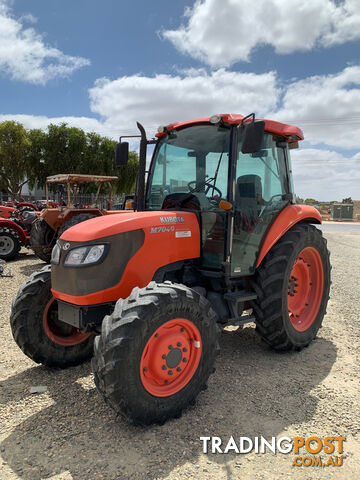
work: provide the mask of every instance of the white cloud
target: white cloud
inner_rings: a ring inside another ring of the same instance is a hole
[[[280,109],[269,114],[275,119],[289,123],[294,122],[304,130],[306,140],[315,145],[322,143],[338,147],[351,149],[360,148],[360,66],[346,67],[343,71],[333,75],[315,76],[291,83],[287,86]]]
[[[186,24],[175,30],[167,30],[162,32],[163,37],[172,42],[177,49],[212,66],[228,66],[238,61],[248,61],[251,53],[255,48],[264,45],[272,45],[277,53],[284,54],[301,51],[306,51],[318,46],[327,47],[360,38],[360,0],[347,0],[334,2],[333,0],[314,0],[302,2],[294,0],[197,0],[192,8],[185,10]]]
[[[50,80],[56,78],[67,77],[72,74],[75,70],[90,64],[89,60],[81,57],[66,55],[58,49],[45,44],[42,35],[36,32],[34,28],[25,28],[23,23],[27,22],[34,23],[36,19],[31,15],[26,15],[18,19],[13,18],[7,0],[0,0],[0,71],[9,76],[15,80],[23,81],[35,84],[45,84]]]
[[[360,153],[349,157],[331,150],[331,145],[343,148],[360,149],[360,67],[349,67],[336,75],[318,76],[291,83],[284,90],[283,98],[279,99],[281,88],[274,72],[260,75],[231,72],[221,69],[210,74],[202,70],[192,70],[176,75],[157,75],[153,77],[135,75],[114,80],[100,79],[89,92],[91,109],[100,119],[85,117],[61,117],[51,118],[44,116],[18,115],[0,115],[0,121],[11,119],[21,122],[28,128],[46,128],[49,123],[59,124],[63,122],[116,139],[119,135],[137,134],[136,121],[140,121],[146,128],[149,138],[155,134],[158,125],[206,116],[216,113],[247,113],[254,111],[260,116],[298,125],[304,129],[306,140],[314,145],[324,143],[327,147],[306,148],[306,144],[298,150],[292,150],[294,178],[296,193],[303,197],[314,197],[322,200],[341,199],[348,196],[360,200]],[[131,148],[136,148],[139,142],[135,141]],[[276,107],[281,102],[281,109]]]
[[[106,125],[119,131],[133,129],[137,120],[153,130],[148,133],[153,134],[158,125],[170,123],[187,119],[209,116],[215,113],[249,113],[253,111],[264,114],[275,107],[279,97],[279,91],[276,86],[276,77],[274,71],[259,75],[250,73],[231,72],[221,69],[208,74],[203,70],[192,70],[175,76],[167,75],[157,75],[153,77],[148,77],[137,75],[119,78],[113,81],[102,79],[98,80],[93,88],[89,90],[92,111],[102,116]]]
[[[351,197],[355,200],[360,199],[360,152],[351,157],[346,157],[339,153],[330,150],[314,149],[300,149],[291,151],[294,181],[296,194],[303,198],[315,198],[322,201],[339,200],[346,197]]]

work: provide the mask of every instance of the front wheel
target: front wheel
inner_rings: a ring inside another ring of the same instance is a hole
[[[12,306],[10,321],[13,336],[17,344],[26,355],[34,361],[48,366],[64,368],[82,363],[92,356],[94,336],[89,333],[83,333],[74,327],[58,320],[57,302],[51,294],[51,266],[46,266],[42,270],[31,275],[27,282],[21,286]]]
[[[326,241],[322,236],[322,232],[310,224],[297,224],[288,231],[272,248],[259,266],[251,284],[258,296],[256,300],[252,301],[252,305],[256,319],[257,330],[260,335],[269,345],[278,350],[299,350],[309,344],[316,336],[324,318],[329,297],[330,281],[330,264]]]
[[[92,363],[96,386],[106,401],[112,406],[115,411],[136,424],[145,425],[164,422],[170,418],[179,416],[183,408],[195,402],[195,398],[206,385],[209,375],[213,372],[215,360],[218,350],[216,315],[206,299],[190,288],[168,282],[161,284],[151,283],[144,289],[135,288],[127,300],[119,300],[112,315],[105,317],[102,327],[102,335],[95,339],[94,357]]]

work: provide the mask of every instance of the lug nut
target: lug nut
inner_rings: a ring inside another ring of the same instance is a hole
[[[158,332],[157,334],[156,332],[155,337],[158,338],[159,336]]]
[[[162,356],[162,359],[166,359],[167,357],[164,353]]]
[[[169,350],[172,350],[173,348],[172,344],[171,346],[170,344],[168,347]]]
[[[166,370],[167,367],[164,365],[162,366],[162,370]]]
[[[173,373],[172,369],[171,371],[170,369],[168,372],[168,375],[172,375]]]
[[[178,372],[182,371],[181,370],[180,366],[179,368],[178,366],[176,370],[178,371],[176,372]]]
[[[184,351],[182,352],[187,352],[187,348],[184,347],[182,350]]]
[[[183,345],[179,342],[177,342],[177,346],[180,347]]]
[[[146,372],[148,371],[148,367],[144,367],[143,371]]]
[[[184,357],[182,361],[185,363],[187,362],[187,358]]]

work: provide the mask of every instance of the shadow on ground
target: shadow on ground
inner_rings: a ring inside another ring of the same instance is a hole
[[[25,265],[21,266],[19,270],[21,274],[26,275],[24,276],[29,276],[33,273],[37,271],[39,271],[44,267],[46,266],[46,263],[41,261],[37,262],[39,263],[29,265]]]
[[[196,463],[202,451],[199,436],[217,435],[227,441],[230,435],[263,436],[268,437],[275,436],[290,425],[311,421],[317,406],[317,400],[310,392],[327,377],[336,359],[336,346],[331,342],[318,337],[309,347],[299,353],[277,354],[261,344],[252,327],[247,329],[223,333],[221,340],[222,352],[217,362],[217,370],[209,382],[209,389],[199,396],[196,406],[186,410],[181,418],[168,422],[164,425],[145,428],[133,427],[115,416],[113,412],[102,400],[90,382],[81,380],[89,375],[90,368],[88,364],[63,371],[54,371],[41,367],[33,367],[0,383],[1,402],[13,404],[15,420],[19,424],[0,445],[1,457],[21,479],[31,480],[45,478],[69,470],[74,480],[150,478],[163,478],[176,468],[183,466],[186,477],[186,462]],[[27,394],[30,385],[48,385],[49,405],[45,407],[37,403],[40,397]],[[231,472],[227,465],[232,456],[212,455],[210,460],[218,462],[223,476],[231,477]],[[34,414],[21,422],[21,409],[14,405],[18,402],[20,406],[24,402],[34,404]]]

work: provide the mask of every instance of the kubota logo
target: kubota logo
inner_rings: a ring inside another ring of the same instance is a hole
[[[160,222],[163,223],[184,223],[184,218],[180,216],[163,216],[165,217],[160,217]]]

